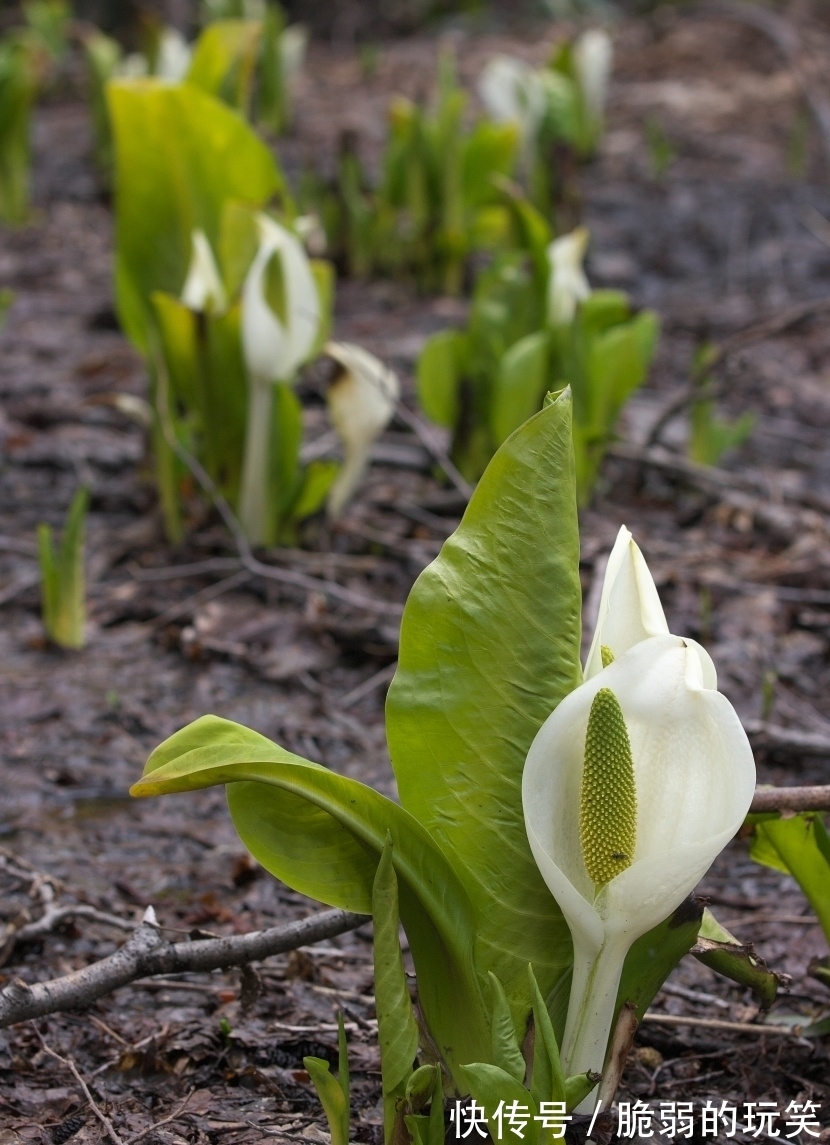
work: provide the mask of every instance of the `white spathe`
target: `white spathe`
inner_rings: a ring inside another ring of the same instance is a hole
[[[548,319],[552,326],[568,325],[574,318],[578,303],[589,297],[591,289],[583,268],[583,263],[590,237],[587,228],[579,227],[572,232],[554,240],[548,245],[547,254],[549,266],[548,291]]]
[[[154,74],[163,79],[173,82],[178,82],[184,79],[190,65],[192,57],[192,50],[183,35],[176,28],[168,27],[161,33],[155,67]]]
[[[594,635],[584,670],[586,681],[602,670],[602,647],[608,648],[616,659],[637,643],[650,637],[668,634],[669,628],[653,578],[641,551],[627,528],[621,526],[607,563]],[[701,661],[705,687],[717,689],[717,675],[709,653],[694,641],[686,640],[687,644],[695,648]]]
[[[728,700],[706,684],[707,670],[696,644],[666,633],[642,639],[565,698],[540,729],[530,748],[523,776],[522,795],[529,842],[539,870],[569,924],[574,942],[574,976],[562,1053],[566,1074],[602,1070],[624,959],[633,942],[668,917],[680,905],[742,823],[754,794],[755,770],[751,748],[738,717]],[[620,704],[630,739],[637,798],[636,842],[631,865],[601,887],[596,887],[586,870],[580,838],[579,813],[587,725],[593,699],[601,688],[610,688]],[[585,1108],[592,1109],[596,1098],[586,1099]]]
[[[227,298],[209,240],[202,230],[196,229],[191,234],[192,250],[191,259],[186,279],[181,294],[181,302],[194,311],[214,313],[226,309]]]
[[[591,29],[582,34],[575,42],[573,50],[573,58],[577,81],[582,92],[587,108],[595,120],[601,120],[603,116],[611,72],[613,50],[611,38],[603,29]]]
[[[283,73],[288,83],[299,73],[303,65],[306,53],[308,41],[308,30],[304,25],[294,24],[285,28],[280,37],[279,48]]]
[[[545,113],[546,101],[545,89],[539,73],[521,60],[502,54],[490,59],[481,73],[478,85],[478,94],[487,112],[494,120],[502,122],[511,121],[518,123],[524,139],[535,133]]]
[[[330,419],[342,441],[344,450],[344,463],[329,493],[327,509],[330,518],[338,516],[355,491],[368,465],[372,444],[390,422],[400,395],[400,383],[397,375],[372,354],[354,344],[339,342],[328,342],[323,350],[343,368],[328,389],[327,399]]]
[[[321,318],[320,299],[309,260],[300,242],[292,232],[266,215],[259,214],[257,218],[260,246],[244,281],[242,292],[242,343],[246,366],[254,383],[291,382],[301,365],[312,352],[317,336]],[[271,307],[265,295],[266,275],[269,262],[275,258],[280,260],[284,299],[284,315],[278,316]]]

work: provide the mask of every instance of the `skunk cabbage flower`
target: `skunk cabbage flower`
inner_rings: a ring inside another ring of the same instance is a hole
[[[537,72],[522,61],[506,55],[497,55],[488,61],[480,77],[478,87],[479,96],[489,115],[496,121],[514,121],[519,124],[524,140],[534,135],[545,113],[546,101],[544,86]]]
[[[590,295],[591,289],[582,266],[589,240],[589,232],[585,227],[579,227],[569,234],[556,239],[548,246],[547,254],[550,270],[548,282],[548,317],[552,326],[567,325],[573,320],[578,303]]]
[[[399,378],[377,358],[360,347],[346,343],[328,342],[324,352],[342,367],[330,386],[327,397],[330,418],[343,443],[344,463],[329,493],[327,511],[331,518],[337,517],[353,494],[368,464],[371,446],[390,421],[400,394]]]
[[[155,68],[155,74],[160,78],[174,82],[183,80],[190,66],[192,54],[192,50],[180,32],[174,28],[168,26],[161,34]]]
[[[308,42],[308,30],[304,25],[293,24],[285,28],[280,37],[279,45],[281,64],[286,81],[290,82],[303,66]]]
[[[522,794],[528,839],[540,872],[569,924],[574,942],[574,973],[562,1053],[566,1076],[603,1067],[624,960],[631,944],[679,907],[744,820],[755,789],[755,767],[747,737],[731,704],[718,692],[711,660],[694,642],[669,634],[648,569],[627,531],[621,531],[607,570],[597,637],[607,666],[597,669],[589,656],[587,680],[565,698],[542,726],[532,744],[524,768]],[[580,1111],[593,1110],[596,1096],[587,1098]]]
[[[260,246],[248,272],[242,289],[242,338],[245,361],[252,378],[256,382],[290,381],[313,349],[321,317],[320,299],[309,261],[301,244],[293,233],[267,216],[260,214],[257,218],[260,237]],[[281,314],[275,313],[266,297],[266,275],[271,260],[277,260],[281,274]]]
[[[210,244],[204,232],[195,229],[192,233],[192,256],[185,283],[181,293],[181,300],[184,305],[195,311],[213,313],[224,310],[227,304],[226,294]]]
[[[598,29],[587,31],[579,37],[574,45],[573,52],[574,70],[588,110],[595,120],[601,121],[603,116],[611,70],[612,56],[613,52],[611,39],[605,31]]]

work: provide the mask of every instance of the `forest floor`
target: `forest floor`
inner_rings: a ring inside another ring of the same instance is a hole
[[[59,905],[85,904],[134,924],[151,903],[167,935],[241,933],[311,914],[317,906],[269,878],[247,857],[232,828],[221,791],[133,803],[126,794],[154,745],[207,711],[241,722],[307,757],[393,794],[383,723],[383,700],[396,658],[397,624],[383,611],[358,610],[248,575],[218,521],[194,499],[190,539],[176,550],[162,540],[141,430],[100,395],[146,393],[144,366],[116,328],[111,293],[112,219],[91,163],[87,110],[69,98],[37,111],[35,141],[35,214],[31,225],[0,233],[0,282],[16,292],[0,342],[0,919],[7,927],[0,984],[54,977],[106,955],[124,939],[117,930],[79,917],[32,944],[14,943],[14,930],[41,912],[50,892]],[[803,102],[797,74],[768,36],[730,15],[667,11],[618,23],[608,132],[599,157],[581,172],[582,217],[593,235],[587,270],[593,285],[620,287],[662,316],[662,341],[650,382],[629,405],[582,529],[582,577],[589,608],[619,524],[631,527],[657,581],[672,629],[703,641],[753,741],[762,783],[827,783],[830,758],[830,155]],[[84,1013],[55,1015],[0,1033],[0,1145],[108,1139],[72,1072],[43,1047],[70,1057],[123,1142],[253,1145],[265,1141],[327,1141],[324,1118],[301,1063],[304,1053],[334,1054],[336,1010],[343,1009],[351,1039],[356,1141],[381,1141],[380,1083],[372,993],[371,928],[365,928],[260,965],[257,991],[236,972],[145,980],[119,990]],[[830,1125],[828,1044],[787,1033],[727,1028],[760,1020],[754,999],[688,957],[670,978],[641,1027],[619,1096],[625,1101],[734,1104],[816,1102]],[[339,582],[376,600],[402,603],[414,579],[458,523],[464,502],[435,478],[430,458],[405,425],[393,422],[360,496],[336,525],[311,524],[301,549],[271,554],[280,564]],[[356,50],[314,43],[297,95],[295,128],[279,151],[289,172],[334,153],[341,131],[354,128],[369,159],[378,152],[391,94],[427,94],[434,78],[438,40],[425,37],[382,43],[374,75],[366,77]],[[773,1009],[815,1018],[830,999],[806,971],[811,958],[826,953],[820,928],[792,879],[752,863],[741,838],[719,859],[700,887],[726,925],[792,982]],[[365,345],[398,370],[411,408],[414,362],[427,334],[463,317],[463,302],[416,296],[398,283],[339,283],[335,335]],[[59,525],[80,482],[89,485],[89,643],[72,655],[45,646],[41,630],[34,537],[38,521]],[[756,415],[750,438],[709,471],[687,463],[688,407],[667,423],[657,444],[648,439],[660,415],[687,392],[694,353],[705,340],[725,349],[716,373],[720,416]],[[471,86],[487,57],[501,49],[541,62],[563,29],[550,26],[511,36],[454,32],[461,79]],[[819,2],[793,4],[786,13],[808,47],[803,70],[817,94],[830,70],[830,18]],[[322,433],[322,406],[309,385],[308,434]]]

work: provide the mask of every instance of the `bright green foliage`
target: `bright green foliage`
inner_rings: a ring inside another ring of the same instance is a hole
[[[193,230],[203,231],[214,250],[218,247],[223,209],[233,199],[257,208],[285,191],[284,182],[271,153],[239,116],[219,101],[191,84],[170,85],[154,79],[118,80],[108,86],[108,99],[115,144],[116,247],[116,299],[123,330],[143,354],[150,352],[156,324],[151,299],[156,290],[179,296],[190,264]]]
[[[707,382],[701,386],[701,397],[692,404],[690,433],[688,453],[691,460],[703,465],[717,465],[724,453],[744,443],[753,431],[757,419],[753,412],[747,411],[733,421],[719,419],[715,413],[715,403],[711,398],[705,397]]]
[[[396,1121],[402,1121],[404,1100],[419,1045],[419,1035],[405,974],[398,933],[400,924],[397,880],[392,860],[393,844],[389,835],[382,851],[372,890],[372,912],[374,924],[374,965],[376,1010],[380,1048],[384,1110],[385,1137],[388,1142],[395,1139]],[[428,1078],[428,1093],[432,1088],[432,1078]]]
[[[250,113],[258,57],[261,49],[262,25],[259,21],[234,19],[217,21],[209,25],[201,34],[195,46],[186,80],[224,102],[247,117]]]
[[[84,646],[86,613],[85,603],[84,550],[85,525],[90,493],[83,487],[76,492],[69,509],[60,546],[54,546],[51,526],[43,523],[38,526],[37,535],[40,568],[41,572],[42,618],[47,635],[57,645],[66,649],[79,649]]]
[[[387,731],[401,802],[395,804],[370,788],[289,753],[251,730],[208,716],[177,733],[154,751],[133,794],[152,795],[226,784],[230,812],[242,842],[265,868],[303,893],[344,909],[375,913],[377,997],[388,1127],[423,1145],[437,1145],[441,1138],[440,1074],[428,1075],[437,1057],[461,1094],[471,1089],[489,1110],[489,1094],[526,1100],[520,1044],[532,1014],[537,1032],[529,1100],[583,1101],[595,1078],[563,1079],[554,1030],[561,1031],[572,952],[570,933],[533,860],[525,832],[520,781],[528,749],[544,719],[581,680],[579,556],[569,394],[551,399],[500,448],[472,497],[460,527],[412,589],[402,623],[399,665],[387,702]],[[638,1003],[646,1005],[681,954],[676,939],[657,927],[640,957],[633,953],[628,983],[637,983]],[[417,1037],[398,942],[398,908],[416,969],[419,1014],[428,1033],[421,1041],[428,1072],[412,1069]],[[431,1112],[422,1113],[431,1091]]]
[[[0,289],[0,330],[2,330],[5,320],[6,313],[14,300],[14,295],[12,291],[7,289]]]
[[[821,924],[826,939],[830,944],[830,839],[823,817],[820,813],[805,813],[786,818],[779,817],[761,818],[755,822],[755,829],[750,851],[751,857],[759,863],[791,875],[795,878]]]
[[[713,380],[708,371],[716,357],[716,348],[710,343],[704,343],[698,349],[694,358],[692,374],[697,396],[691,407],[688,453],[691,460],[703,465],[717,465],[722,455],[730,449],[741,445],[750,436],[757,418],[749,410],[733,421],[720,420],[715,414],[716,407],[713,395]]]
[[[573,391],[576,476],[579,500],[588,499],[621,411],[631,394],[643,383],[656,347],[659,321],[652,311],[633,314],[626,295],[618,291],[596,290],[580,304],[570,324],[550,325],[547,308],[549,227],[529,203],[512,198],[511,211],[515,237],[526,249],[502,254],[477,278],[466,330],[437,332],[426,344],[417,365],[418,396],[426,416],[453,431],[451,458],[467,480],[477,481],[496,448],[542,405],[545,393],[570,385]]]
[[[113,161],[112,148],[112,137],[106,95],[106,85],[114,76],[123,55],[123,50],[117,41],[97,30],[93,30],[83,41],[83,45],[87,69],[88,95],[91,109],[94,144],[94,156],[100,173],[109,181]]]
[[[413,1145],[445,1145],[445,1132],[443,1098],[443,1086],[440,1065],[426,1065],[419,1068],[411,1076],[406,1089],[403,1122],[409,1134]],[[420,1112],[429,1101],[430,1111],[427,1115]]]
[[[441,62],[437,102],[431,112],[400,96],[390,104],[389,134],[381,165],[381,182],[371,191],[355,151],[347,147],[341,158],[335,187],[327,190],[309,182],[306,197],[321,215],[333,255],[357,275],[377,273],[414,279],[420,290],[456,294],[461,291],[467,258],[473,250],[491,247],[502,241],[507,223],[506,213],[500,206],[496,180],[513,172],[518,141],[517,126],[480,120],[470,131],[463,124],[467,96],[456,84],[451,59],[446,55]]]
[[[0,223],[20,223],[26,220],[28,211],[30,162],[30,116],[37,85],[30,53],[23,45],[10,41],[0,43]]]
[[[349,1145],[350,1113],[350,1077],[346,1036],[342,1013],[338,1013],[338,1038],[339,1046],[338,1075],[336,1080],[331,1074],[328,1062],[319,1058],[308,1056],[303,1059],[303,1063],[312,1080],[326,1116],[331,1136],[332,1145]]]
[[[408,599],[402,626],[398,670],[387,697],[387,735],[402,805],[426,825],[464,879],[477,913],[476,959],[482,975],[492,970],[503,984],[517,1018],[530,1007],[526,968],[531,961],[546,994],[570,962],[570,940],[558,909],[546,889],[528,847],[520,796],[521,776],[528,749],[542,721],[580,681],[579,653],[581,594],[577,573],[579,545],[573,487],[569,396],[565,396],[530,420],[496,455],[475,492],[458,531],[444,544],[440,556],[419,577]]]
[[[234,503],[240,486],[250,390],[242,355],[239,292],[257,247],[256,209],[278,194],[291,210],[275,160],[246,123],[223,103],[190,83],[171,85],[152,79],[113,81],[107,90],[115,143],[116,179],[116,290],[120,318],[126,333],[148,360],[154,380],[153,402],[157,421],[154,432],[158,484],[168,533],[173,540],[182,535],[179,489],[181,470],[168,439],[170,430],[198,457],[223,495]],[[266,480],[275,490],[271,536],[290,536],[291,523],[320,509],[336,471],[332,464],[316,463],[303,469],[298,462],[302,436],[301,408],[294,392],[282,384],[269,397],[265,434],[273,444]],[[194,255],[194,232],[201,232],[216,255],[228,303],[223,307],[191,308],[180,299]],[[331,306],[331,272],[324,264],[312,266],[324,309]],[[325,335],[328,313],[317,335],[318,346]]]
[[[471,1064],[465,1067],[464,1072],[473,1096],[484,1108],[490,1127],[493,1140],[504,1139],[504,1129],[495,1115],[501,1105],[502,1112],[515,1101],[529,1122],[523,1127],[528,1145],[543,1145],[563,1137],[553,1126],[546,1127],[537,1119],[542,1103],[556,1102],[562,1114],[575,1108],[595,1087],[599,1079],[597,1075],[584,1074],[566,1078],[562,1071],[558,1044],[547,1009],[532,968],[528,965],[527,974],[530,990],[534,1031],[533,1058],[528,1087],[523,1084],[524,1071],[507,1070],[496,1062]],[[494,989],[494,999],[498,1007],[498,992]]]
[[[29,0],[22,5],[26,27],[22,35],[46,54],[53,63],[58,62],[66,55],[68,48],[68,32],[71,15],[69,4],[63,0]]]

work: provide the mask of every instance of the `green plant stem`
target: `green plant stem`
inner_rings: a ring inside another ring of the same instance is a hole
[[[249,387],[247,419],[239,513],[240,522],[249,542],[253,545],[264,545],[273,543],[276,524],[272,507],[274,503],[269,486],[269,463],[273,417],[274,388],[272,383],[252,377]]]
[[[618,990],[624,963],[630,944],[626,937],[609,936],[597,952],[589,948],[575,935],[574,940],[574,966],[567,1021],[562,1047],[562,1062],[566,1077],[587,1072],[601,1073],[603,1066],[613,1022]],[[577,1112],[590,1113],[595,1109],[597,1094],[595,1090],[578,1105]]]

